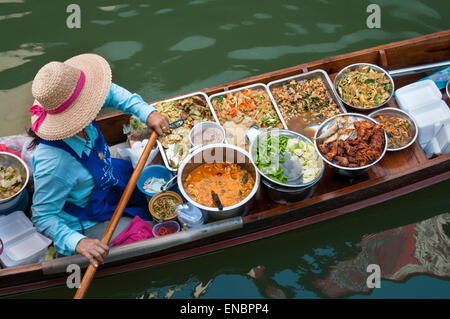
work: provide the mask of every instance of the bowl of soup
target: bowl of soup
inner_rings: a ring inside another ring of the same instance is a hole
[[[194,151],[184,160],[179,169],[178,174],[178,183],[180,191],[186,200],[203,211],[206,212],[209,218],[217,220],[242,215],[249,211],[252,205],[253,199],[259,187],[260,181],[260,177],[256,168],[252,162],[248,153],[241,148],[233,145],[221,144],[211,144],[199,148]]]

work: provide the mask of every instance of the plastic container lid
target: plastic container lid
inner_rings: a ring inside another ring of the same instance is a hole
[[[190,203],[185,203],[187,204],[179,205],[177,209],[179,222],[188,227],[193,227],[202,225],[204,222],[204,218],[202,213],[201,210]]]
[[[432,80],[425,80],[410,84],[399,89],[395,93],[395,97],[401,109],[403,109],[409,112],[421,108],[425,105],[441,100],[442,95],[439,89],[436,85]]]
[[[20,211],[17,211],[8,215],[0,217],[0,235],[3,245],[3,251],[0,255],[0,262],[5,267],[12,267],[34,263],[45,257],[47,251],[47,247],[51,244],[51,240],[37,232],[30,220],[26,217],[24,213]]]

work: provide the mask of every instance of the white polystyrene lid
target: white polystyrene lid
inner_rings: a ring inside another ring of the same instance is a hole
[[[51,244],[51,240],[43,236],[36,231],[32,232],[26,236],[15,241],[5,245],[3,253],[7,255],[11,260],[18,261],[26,259],[32,256],[46,248]]]
[[[423,80],[408,85],[396,90],[395,97],[400,107],[404,109],[409,109],[417,107],[421,105],[428,104],[440,100],[442,97],[440,90],[432,80]]]

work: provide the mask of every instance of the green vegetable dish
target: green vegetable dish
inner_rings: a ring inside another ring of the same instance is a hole
[[[350,69],[343,72],[336,81],[336,87],[339,94],[343,101],[349,105],[361,108],[374,108],[384,103],[392,94],[393,88],[390,78],[382,71],[370,65],[361,65],[352,70]]]
[[[296,185],[305,184],[311,182],[320,174],[322,167],[322,162],[312,143],[298,137],[294,137],[278,134],[274,132],[258,139],[253,151],[256,152],[256,165],[261,172],[268,177],[280,183],[288,185]]]

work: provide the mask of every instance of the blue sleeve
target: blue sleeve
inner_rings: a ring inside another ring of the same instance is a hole
[[[33,196],[32,215],[32,220],[38,231],[53,239],[54,245],[57,251],[65,255],[70,255],[74,253],[77,245],[80,240],[86,237],[68,226],[69,220],[66,220],[62,211],[68,196],[73,187],[71,179],[61,177],[54,174],[51,168],[60,165],[58,158],[47,158],[43,160],[38,160],[33,163],[35,173],[34,178],[35,191]]]
[[[124,88],[113,83],[112,82],[109,94],[107,98],[103,107],[112,107],[119,110],[123,111],[124,113],[131,114],[137,116],[144,124],[146,121],[151,112],[156,111],[156,109],[144,101],[141,96],[135,93],[133,94]]]

